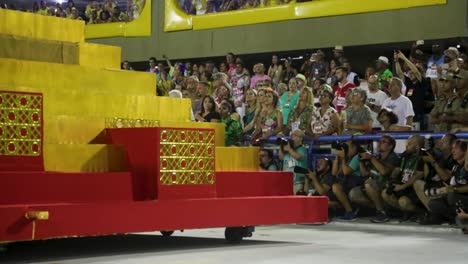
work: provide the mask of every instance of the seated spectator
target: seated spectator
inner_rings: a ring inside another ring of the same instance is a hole
[[[295,166],[298,166],[306,168],[307,166],[307,151],[303,144],[304,133],[299,129],[292,132],[290,141],[289,139],[287,143],[280,144],[279,158],[283,163],[283,171],[289,171],[293,172]],[[308,190],[307,186],[305,184],[305,175],[297,173],[294,173],[293,184],[293,190],[294,194],[306,194]]]
[[[403,125],[398,125],[398,116],[390,109],[386,108],[382,108],[378,114],[377,119],[379,122],[381,126],[383,131],[411,131],[412,127],[411,126]]]
[[[362,185],[364,181],[361,175],[360,170],[359,152],[362,152],[362,148],[357,141],[348,141],[345,143],[340,143],[337,149],[334,150],[336,154],[336,158],[333,163],[332,174],[336,177],[336,181],[332,186],[332,191],[340,205],[344,207],[345,211],[345,214],[337,219],[341,221],[353,221],[357,219],[357,214],[353,209],[348,196],[350,192],[354,187]]]
[[[307,135],[312,138],[324,135],[332,135],[338,133],[339,127],[339,117],[337,111],[331,105],[333,98],[333,94],[330,90],[326,89],[321,89],[320,95],[319,97],[320,107],[316,108],[311,115],[310,119],[307,123]]]
[[[117,3],[112,0],[104,0],[103,9],[103,10],[108,12],[111,13],[113,12],[115,7],[117,6]]]
[[[457,204],[463,204],[465,207],[468,203],[468,172],[466,164],[466,160],[468,160],[467,149],[467,142],[465,141],[458,140],[453,144],[452,152],[453,158],[456,162],[455,166],[452,168],[450,181],[449,185],[438,189],[437,192],[443,196],[440,198],[429,200],[429,208],[432,214],[437,215],[442,221],[447,220],[451,223],[455,223],[456,210],[459,205]]]
[[[308,79],[308,84],[312,85],[314,80],[318,79],[322,79],[326,77],[329,66],[325,59],[326,59],[325,54],[323,51],[319,50],[317,52],[312,54],[310,59],[311,63],[310,68],[310,75]]]
[[[276,91],[277,92],[279,97],[281,98],[287,91],[288,93],[288,88],[287,84],[283,83],[279,83],[281,84],[278,84]]]
[[[219,114],[216,110],[216,104],[214,100],[211,96],[207,95],[205,95],[202,99],[201,111],[197,113],[196,112],[195,119],[199,122],[212,122],[216,123],[220,121],[220,116]]]
[[[48,15],[48,7],[46,6],[46,2],[42,0],[40,2],[39,10],[35,13],[46,16]]]
[[[242,129],[241,125],[239,121],[232,118],[231,119],[231,115],[233,111],[233,107],[229,102],[223,101],[220,106],[219,109],[220,117],[221,119],[221,123],[225,124],[225,146],[239,145],[241,140]]]
[[[215,92],[215,100],[218,105],[224,100],[230,100],[231,98],[231,89],[230,85],[226,82],[223,81],[219,83]]]
[[[297,89],[297,82],[295,79],[291,79],[289,83],[289,88],[288,92],[283,93],[283,94],[280,99],[280,108],[283,114],[283,125],[286,125],[288,121],[289,115],[290,112],[296,107],[299,97],[300,92]]]
[[[234,102],[232,100],[224,99],[223,99],[221,103],[229,103],[227,104],[231,105],[230,110],[230,118],[242,124],[241,118],[240,116],[235,110]]]
[[[453,77],[459,79],[456,83],[456,91],[455,95],[449,98],[441,116],[440,117],[440,121],[448,123],[448,130],[451,131],[455,129],[463,127],[468,125],[468,78],[464,78],[467,76],[456,75]]]
[[[361,89],[354,89],[351,94],[351,104],[344,111],[344,119],[343,123],[344,125],[344,129],[343,134],[361,134],[372,131],[372,123],[371,110],[365,104],[367,100],[367,95],[365,91]]]
[[[322,85],[326,84],[326,81],[323,79],[319,78],[314,80],[312,85],[313,99],[313,104],[318,106],[319,104],[319,99],[320,87],[322,87]]]
[[[309,121],[315,108],[312,103],[312,92],[308,89],[303,89],[300,93],[298,102],[296,107],[292,111],[289,115],[287,124],[284,130],[284,134],[289,135],[290,132],[299,129],[305,132],[309,125]]]
[[[132,69],[130,62],[126,60],[122,62],[121,69],[124,70],[128,70],[133,71],[133,67]]]
[[[164,96],[167,96],[172,87],[172,82],[169,78],[168,80],[168,76],[167,72],[163,71],[161,71],[159,75],[160,78],[158,78],[157,87],[163,91]]]
[[[261,110],[258,115],[256,119],[256,128],[252,136],[254,140],[258,139],[263,140],[268,139],[269,137],[277,135],[278,133],[282,131],[283,124],[282,115],[281,111],[276,108],[278,101],[278,97],[274,91],[270,87],[265,90],[265,96],[262,102]]]
[[[259,170],[262,171],[278,171],[278,167],[274,159],[273,150],[263,148],[259,150]]]
[[[119,6],[115,6],[111,14],[111,22],[126,22],[128,21],[128,17],[123,11],[122,13]]]
[[[89,19],[88,24],[97,24],[98,22],[98,14],[96,10],[92,10],[94,11],[91,11]]]
[[[390,82],[389,89],[391,97],[385,100],[382,104],[382,108],[388,108],[392,110],[392,112],[396,114],[398,118],[398,125],[404,125],[413,126],[413,119],[414,115],[413,106],[410,100],[405,96],[402,93],[404,85],[401,79],[393,77]]]
[[[77,8],[73,7],[72,9],[71,7],[71,13],[69,17],[70,19],[77,20],[83,20],[79,14],[79,12]]]
[[[310,171],[306,179],[307,184],[309,187],[309,193],[313,196],[319,196],[319,195],[328,197],[332,200],[330,197],[333,197],[333,193],[331,189],[334,182],[334,178],[331,172],[332,168],[332,161],[327,158],[322,158],[318,160],[314,171]]]
[[[110,13],[108,11],[104,10],[99,14],[99,19],[97,20],[97,24],[106,23],[112,22],[111,21]]]
[[[243,132],[248,135],[251,135],[254,131],[255,122],[255,118],[260,109],[260,107],[257,101],[257,91],[253,89],[248,89],[246,92],[245,101],[246,105],[245,110],[245,114],[242,119],[243,120],[244,128]],[[262,92],[262,93],[264,97],[264,92],[263,90],[259,91]]]
[[[363,177],[367,178],[363,185],[355,187],[350,191],[350,200],[353,202],[358,204],[369,205],[376,208],[376,216],[370,221],[376,223],[380,223],[389,221],[389,217],[384,209],[384,203],[381,194],[383,190],[388,184],[388,180],[393,170],[400,165],[400,158],[394,151],[396,144],[395,139],[390,135],[383,135],[378,141],[375,155],[369,152],[364,152],[360,154],[360,172]]]
[[[388,98],[387,94],[379,89],[378,84],[378,76],[376,75],[370,75],[367,82],[368,86],[368,89],[366,90],[367,94],[367,100],[366,105],[371,109],[372,127],[374,129],[379,129],[382,127],[377,119],[377,115],[379,112],[381,108],[383,101]]]
[[[193,112],[196,113],[197,113],[201,112],[202,108],[203,101],[202,98],[203,98],[208,95],[209,95],[209,84],[206,82],[200,82],[197,84],[196,93],[194,99],[192,103]]]
[[[391,206],[400,210],[404,213],[403,217],[399,220],[402,222],[406,222],[413,218],[419,210],[418,205],[420,201],[413,188],[413,184],[418,180],[422,179],[424,175],[424,164],[421,155],[421,150],[424,146],[424,138],[418,135],[414,135],[408,139],[407,143],[406,150],[402,155],[402,161],[399,168],[396,168],[392,173],[389,182],[389,184],[382,193],[382,196],[385,202]]]
[[[434,125],[434,132],[444,132],[449,131],[449,126],[448,122],[441,120],[444,113],[445,108],[448,102],[448,100],[454,96],[454,89],[456,85],[455,81],[451,75],[447,74],[443,74],[445,75],[441,75],[439,79],[433,81],[433,89],[435,88],[437,100],[435,101],[434,106],[430,114],[430,123]]]

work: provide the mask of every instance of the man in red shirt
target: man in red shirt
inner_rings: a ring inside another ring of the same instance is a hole
[[[348,82],[347,78],[348,74],[349,73],[347,68],[342,66],[336,69],[336,76],[338,81],[338,85],[334,87],[334,97],[333,104],[336,110],[340,113],[341,113],[342,109],[346,107],[347,101],[347,97],[351,90],[355,88],[355,84]]]

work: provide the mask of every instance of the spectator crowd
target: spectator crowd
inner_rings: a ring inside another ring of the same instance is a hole
[[[40,1],[30,1],[30,6],[18,6],[11,4],[4,3],[0,4],[0,8],[23,11],[48,16],[53,16],[77,20],[82,20],[89,24],[98,24],[114,22],[128,22],[139,17],[145,4],[145,0],[128,0],[124,6],[120,6],[115,0],[102,0],[88,1],[81,3],[85,1],[79,1],[69,0],[66,2],[51,2],[49,3],[44,0]]]
[[[226,146],[241,145],[257,145],[263,147],[259,153],[260,170],[281,170],[294,172],[294,193],[300,195],[324,195],[329,198],[331,208],[341,208],[343,213],[337,220],[350,221],[357,219],[359,208],[374,208],[375,212],[372,222],[383,223],[396,216],[401,222],[417,221],[421,224],[453,223],[467,219],[468,191],[468,161],[467,142],[448,132],[468,131],[468,76],[466,56],[455,47],[444,48],[435,43],[430,54],[424,54],[420,46],[414,44],[407,55],[396,49],[392,58],[377,56],[374,65],[369,65],[363,77],[354,73],[342,47],[337,45],[329,58],[319,49],[296,68],[292,61],[273,55],[270,64],[257,63],[249,70],[240,56],[229,53],[219,65],[212,61],[198,64],[177,62],[173,64],[166,56],[162,62],[150,57],[147,72],[157,75],[157,94],[161,96],[183,97],[192,100],[193,120],[197,122],[218,122],[226,124]],[[318,153],[320,149],[308,152],[305,139],[314,139],[326,135],[359,135],[377,131],[431,131],[448,133],[436,142],[415,134],[406,141],[400,142],[387,133],[374,143],[353,140],[333,143],[330,150],[335,159],[321,158],[314,164],[309,164],[308,153]],[[275,153],[269,146],[272,135],[278,138],[279,151]],[[121,66],[126,70],[132,70],[129,62],[125,61]]]
[[[305,2],[309,2],[313,0],[178,0],[179,6],[182,10],[188,14],[199,15],[222,12],[238,10],[247,9],[266,7],[288,4],[294,2],[298,3]]]

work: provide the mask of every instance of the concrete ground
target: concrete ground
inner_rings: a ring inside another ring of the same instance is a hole
[[[415,224],[370,224],[366,219],[357,222],[349,223],[334,222],[327,225],[316,226],[312,225],[291,225],[264,227],[258,227],[252,238],[248,238],[238,245],[227,244],[224,240],[224,229],[188,230],[182,233],[177,231],[172,237],[164,238],[158,233],[149,233],[118,236],[53,240],[13,244],[8,247],[8,251],[0,257],[0,263],[113,263],[169,263],[173,264],[184,263],[228,264],[233,263],[328,263],[364,264],[369,263],[410,263],[414,264],[443,263],[468,263],[468,235],[462,235],[460,230],[446,226],[432,227],[422,227]]]

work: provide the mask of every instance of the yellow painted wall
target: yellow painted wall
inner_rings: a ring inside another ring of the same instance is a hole
[[[79,65],[85,66],[120,69],[121,57],[121,48],[116,46],[102,45],[83,42],[84,43],[79,43]]]
[[[70,42],[80,42],[84,41],[84,29],[85,25],[84,21],[80,21],[55,17],[38,15],[31,13],[10,10],[0,9],[0,34],[10,35],[30,38],[35,39],[40,39]]]

